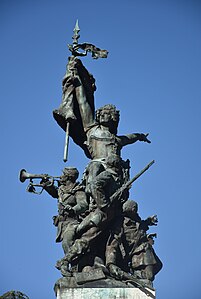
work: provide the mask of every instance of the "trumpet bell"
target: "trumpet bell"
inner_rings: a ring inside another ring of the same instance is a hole
[[[29,180],[36,179],[41,179],[45,177],[51,178],[50,177],[50,176],[46,174],[34,174],[28,173],[25,169],[21,169],[23,170],[20,170],[19,177],[19,179],[22,183],[26,181],[24,180],[31,179]]]
[[[27,173],[25,169],[21,169],[19,175],[19,179],[22,183],[25,182],[26,179],[28,178]]]

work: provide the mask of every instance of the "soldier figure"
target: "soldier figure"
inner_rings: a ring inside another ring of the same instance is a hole
[[[62,242],[62,246],[66,257],[68,253],[70,248],[73,244],[75,240],[76,234],[76,229],[82,219],[81,215],[88,209],[88,203],[86,195],[84,191],[84,186],[80,184],[76,181],[79,175],[78,169],[71,167],[67,167],[63,169],[63,174],[59,181],[59,187],[57,187],[50,182],[50,181],[46,179],[42,179],[41,183],[43,187],[49,194],[55,198],[58,198],[58,215],[53,217],[54,225],[57,226],[57,233],[56,242]],[[57,262],[56,266],[61,272],[65,276],[69,275],[69,271],[68,267],[64,264],[62,260]]]
[[[95,180],[92,182],[91,187],[92,190],[90,200],[89,209],[89,213],[76,228],[77,238],[70,249],[65,259],[68,263],[72,263],[73,260],[76,259],[85,253],[90,247],[92,242],[97,239],[100,235],[106,231],[109,225],[117,218],[122,217],[122,207],[123,201],[127,200],[128,196],[128,192],[126,189],[118,198],[114,198],[111,202],[111,197],[122,185],[121,177],[119,172],[121,171],[120,162],[119,156],[113,155],[106,160],[106,169],[96,176]],[[107,236],[109,233],[107,231]]]
[[[144,220],[141,219],[138,213],[138,207],[137,203],[131,200],[129,200],[123,204],[124,221],[123,225],[124,235],[124,247],[126,251],[126,255],[127,263],[130,264],[130,270],[133,275],[142,281],[147,285],[152,287],[152,283],[156,274],[160,271],[162,267],[162,263],[156,254],[153,248],[153,238],[157,234],[147,234],[149,226],[153,226],[157,225],[158,220],[156,215],[151,216]]]

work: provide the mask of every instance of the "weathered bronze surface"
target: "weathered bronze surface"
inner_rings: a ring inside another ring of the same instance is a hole
[[[137,211],[138,207],[137,203],[129,199],[129,190],[133,182],[149,168],[155,161],[150,162],[140,173],[130,180],[130,164],[129,160],[124,161],[121,157],[121,150],[124,146],[140,141],[149,143],[148,134],[140,133],[132,133],[118,136],[119,112],[114,105],[110,104],[103,106],[95,111],[94,94],[96,89],[95,80],[77,56],[86,56],[90,51],[93,58],[106,58],[108,52],[88,43],[78,44],[80,30],[77,22],[74,31],[73,44],[68,46],[72,54],[69,58],[62,84],[63,92],[61,106],[53,111],[53,115],[58,124],[66,133],[64,152],[64,161],[67,161],[68,140],[70,136],[76,144],[82,148],[90,161],[86,167],[81,182],[77,182],[79,173],[77,169],[72,167],[66,167],[60,177],[53,177],[46,174],[36,175],[28,173],[23,169],[20,173],[21,183],[30,178],[30,183],[27,191],[37,193],[35,187],[40,187],[53,197],[58,199],[58,214],[52,218],[57,230],[56,242],[62,242],[64,257],[56,263],[56,268],[60,270],[63,277],[56,283],[68,287],[130,287],[134,286],[143,289],[147,287],[152,288],[155,275],[162,269],[162,264],[155,252],[153,247],[155,234],[148,234],[149,227],[156,225],[158,221],[156,215],[148,217],[145,221],[141,219]],[[34,184],[32,179],[41,179],[40,184]]]

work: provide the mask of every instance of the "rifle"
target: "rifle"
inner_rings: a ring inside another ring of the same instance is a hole
[[[152,295],[154,294],[150,291],[154,291],[154,290],[151,286],[145,285],[147,284],[141,281],[133,275],[131,275],[123,271],[122,272],[122,279],[125,280],[127,281],[125,282],[130,282],[132,284],[137,287],[147,295],[151,297],[152,298],[156,298]]]
[[[129,283],[140,289],[142,291],[147,295],[152,298],[156,298],[155,297],[151,291],[154,291],[154,289],[150,286],[146,284],[146,283],[142,281],[134,275],[132,275],[122,270],[117,266],[113,264],[110,264],[109,267],[109,271],[111,276],[118,280],[128,283]]]
[[[153,159],[149,164],[136,175],[129,181],[122,185],[121,188],[120,188],[110,197],[110,201],[111,203],[115,201],[117,197],[118,199],[124,191],[129,189],[134,181],[135,181],[146,171],[153,165],[155,161]]]

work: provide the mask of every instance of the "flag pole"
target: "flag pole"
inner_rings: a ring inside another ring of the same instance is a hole
[[[67,120],[66,127],[65,141],[64,146],[64,152],[63,161],[66,162],[67,162],[68,158],[68,154],[69,138],[69,130],[70,124]],[[74,34],[72,38],[73,40],[73,48],[78,45],[78,40],[80,36],[79,33],[80,29],[78,24],[78,20],[77,19],[75,26],[74,31],[73,29]]]

